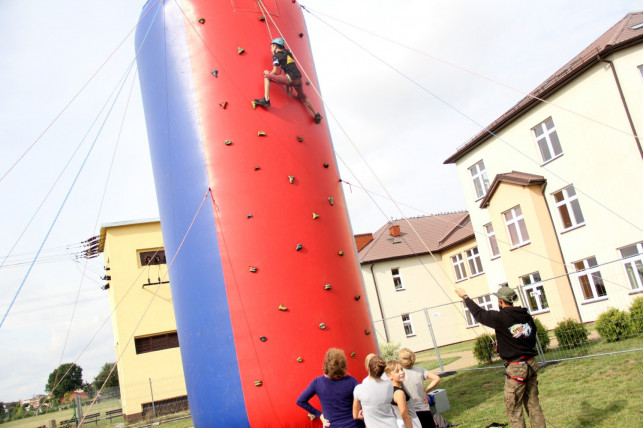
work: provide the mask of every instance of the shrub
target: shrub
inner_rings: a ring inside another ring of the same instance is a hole
[[[599,335],[608,342],[612,342],[625,339],[631,332],[630,317],[628,313],[614,308],[612,308],[600,314],[595,324]]]
[[[630,322],[633,334],[639,334],[643,333],[643,296],[642,296],[635,299],[632,304],[630,308]]]
[[[544,353],[548,349],[550,342],[550,338],[548,333],[546,329],[540,320],[534,317],[534,322],[536,326],[537,332],[537,336]]]
[[[585,326],[581,323],[573,319],[569,318],[559,322],[554,330],[554,333],[559,343],[559,347],[569,348],[573,348],[589,344],[588,343],[588,332]]]
[[[380,355],[383,360],[386,361],[393,359],[397,359],[397,355],[400,348],[400,343],[390,342],[392,343],[384,343],[380,345]]]
[[[475,357],[479,364],[490,364],[495,356],[497,355],[493,345],[493,343],[496,339],[495,335],[484,334],[479,336],[478,336],[475,342],[473,352]]]

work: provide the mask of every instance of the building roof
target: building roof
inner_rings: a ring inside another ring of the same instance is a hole
[[[513,171],[509,173],[498,174],[494,179],[487,193],[481,202],[480,207],[485,208],[488,206],[493,195],[502,182],[524,186],[537,185],[543,185],[547,180],[542,176],[517,171]]]
[[[394,220],[384,225],[373,234],[373,240],[364,247],[359,253],[360,263],[371,263],[386,260],[438,252],[463,241],[472,238],[474,234],[467,211],[411,218],[407,219]]]
[[[528,95],[466,143],[459,148],[455,153],[445,160],[444,164],[454,163],[464,155],[499,131],[507,125],[540,102],[539,98],[543,99],[552,94],[557,90],[564,86],[580,74],[610,54],[643,41],[643,12],[630,13],[626,16],[540,85]]]

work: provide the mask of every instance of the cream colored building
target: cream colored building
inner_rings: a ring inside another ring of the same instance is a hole
[[[166,264],[172,257],[168,255],[167,261],[164,250],[160,224],[158,220],[137,221],[107,224],[101,227],[99,251],[103,252],[106,270],[107,288],[110,305],[122,406],[127,421],[135,420],[181,409],[187,407],[187,395]]]
[[[609,307],[627,308],[637,294],[643,292],[643,166],[642,142],[637,135],[643,128],[643,12],[629,14],[517,104],[444,161],[456,165],[464,190],[466,202],[491,291],[505,283],[520,289],[532,312],[550,329],[563,318],[576,318],[588,323]]]
[[[370,311],[374,323],[376,337],[379,343],[398,343],[415,351],[419,351],[472,339],[488,330],[475,322],[453,290],[458,286],[465,287],[470,295],[486,308],[496,308],[496,299],[490,296],[483,264],[477,249],[477,245],[467,212],[460,212],[398,220],[387,224],[374,233],[371,241],[360,249],[359,255]]]

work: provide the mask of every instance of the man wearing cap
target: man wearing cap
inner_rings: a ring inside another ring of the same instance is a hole
[[[310,101],[305,94],[302,85],[302,75],[296,64],[290,51],[285,49],[285,40],[282,38],[276,38],[271,43],[271,51],[273,54],[273,70],[264,70],[264,98],[254,100],[254,105],[268,107],[271,105],[269,95],[271,82],[285,85],[290,95],[291,89],[294,89],[296,98],[300,101],[313,113],[315,123],[320,123],[322,117],[315,109]]]
[[[482,309],[467,295],[465,290],[461,288],[456,289],[457,295],[463,299],[467,307],[473,316],[479,323],[495,329],[498,352],[501,358],[505,360],[506,374],[504,393],[506,412],[512,428],[526,428],[523,416],[523,405],[528,415],[533,428],[545,428],[544,416],[538,400],[538,384],[537,377],[538,365],[534,358],[537,332],[533,319],[527,310],[521,307],[514,307],[514,303],[518,298],[516,292],[509,287],[501,287],[497,293],[493,293],[498,299],[499,311]]]

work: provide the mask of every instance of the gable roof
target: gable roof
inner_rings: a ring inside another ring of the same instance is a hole
[[[538,98],[542,99],[549,96],[605,57],[612,53],[630,46],[643,42],[643,27],[638,27],[643,21],[643,12],[635,12],[627,15],[570,61],[552,75],[528,95],[466,143],[459,148],[455,153],[445,160],[444,164],[454,163],[464,155],[499,131],[528,110],[541,102]]]
[[[480,203],[480,208],[485,208],[489,205],[491,198],[502,182],[525,186],[545,184],[546,180],[543,176],[527,173],[515,171],[511,171],[513,172],[496,175],[487,193]]]
[[[359,252],[360,263],[371,263],[379,261],[426,254],[435,252],[439,252],[474,236],[468,212],[467,211],[411,218],[407,221],[403,219],[394,220],[384,225],[373,234],[374,239]],[[389,231],[392,226],[399,226],[400,232],[399,236],[393,236]]]

